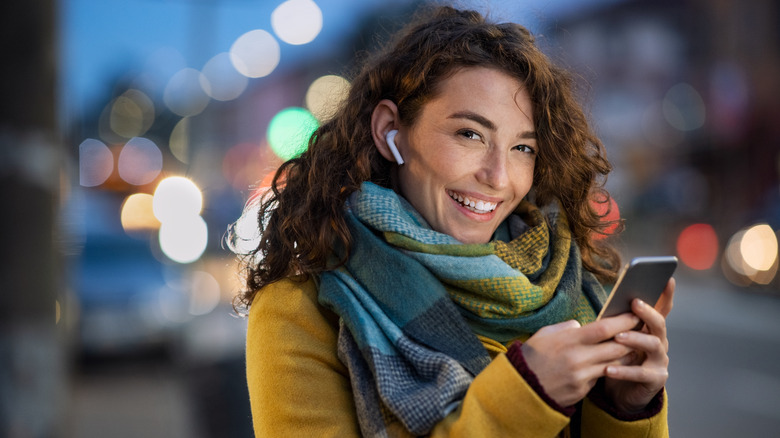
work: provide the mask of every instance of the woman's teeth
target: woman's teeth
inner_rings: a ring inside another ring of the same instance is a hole
[[[470,210],[482,214],[492,212],[496,207],[498,203],[494,203],[480,200],[476,201],[462,195],[456,192],[450,191],[448,189],[447,194],[453,199],[457,201]]]

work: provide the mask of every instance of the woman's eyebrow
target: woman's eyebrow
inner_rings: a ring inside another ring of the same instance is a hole
[[[469,111],[460,111],[450,115],[448,118],[453,119],[466,119],[471,120],[479,124],[492,131],[496,131],[496,125],[485,117],[473,112]]]
[[[470,111],[460,111],[450,115],[448,118],[451,119],[467,119],[475,122],[483,126],[487,129],[494,131],[497,129],[495,124],[488,119],[481,115]],[[524,131],[517,137],[523,139],[535,139],[537,134],[533,131]]]

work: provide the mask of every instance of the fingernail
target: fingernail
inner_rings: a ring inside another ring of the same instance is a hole
[[[625,332],[620,332],[622,333],[618,333],[615,337],[619,339],[625,339],[627,337],[627,333]]]
[[[640,299],[636,299],[638,307],[639,305],[639,307],[643,307],[647,304],[642,300]]]
[[[611,366],[608,366],[606,369],[606,374],[612,375],[616,374],[617,371],[615,367]]]

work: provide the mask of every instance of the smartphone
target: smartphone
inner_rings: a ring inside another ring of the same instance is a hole
[[[597,319],[613,316],[631,311],[631,303],[635,298],[639,298],[651,306],[655,305],[677,267],[678,261],[675,256],[656,256],[652,257],[638,257],[633,259],[624,267],[619,276]]]

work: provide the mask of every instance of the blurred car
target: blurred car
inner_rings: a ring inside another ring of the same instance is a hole
[[[75,287],[80,313],[78,335],[81,351],[87,353],[129,352],[158,347],[165,348],[173,347],[178,340],[179,332],[185,321],[183,314],[187,308],[186,296],[180,288],[182,275],[174,268],[164,265],[155,258],[148,242],[127,236],[88,236],[74,271]]]
[[[91,194],[75,200],[77,204],[72,211],[71,221],[79,226],[74,227],[78,249],[68,257],[68,276],[77,306],[76,352],[89,355],[140,353],[156,349],[175,349],[180,341],[181,333],[187,320],[188,298],[184,282],[186,273],[183,267],[172,262],[163,262],[163,257],[155,253],[153,234],[133,236],[126,234],[119,223],[121,200],[105,194]]]

